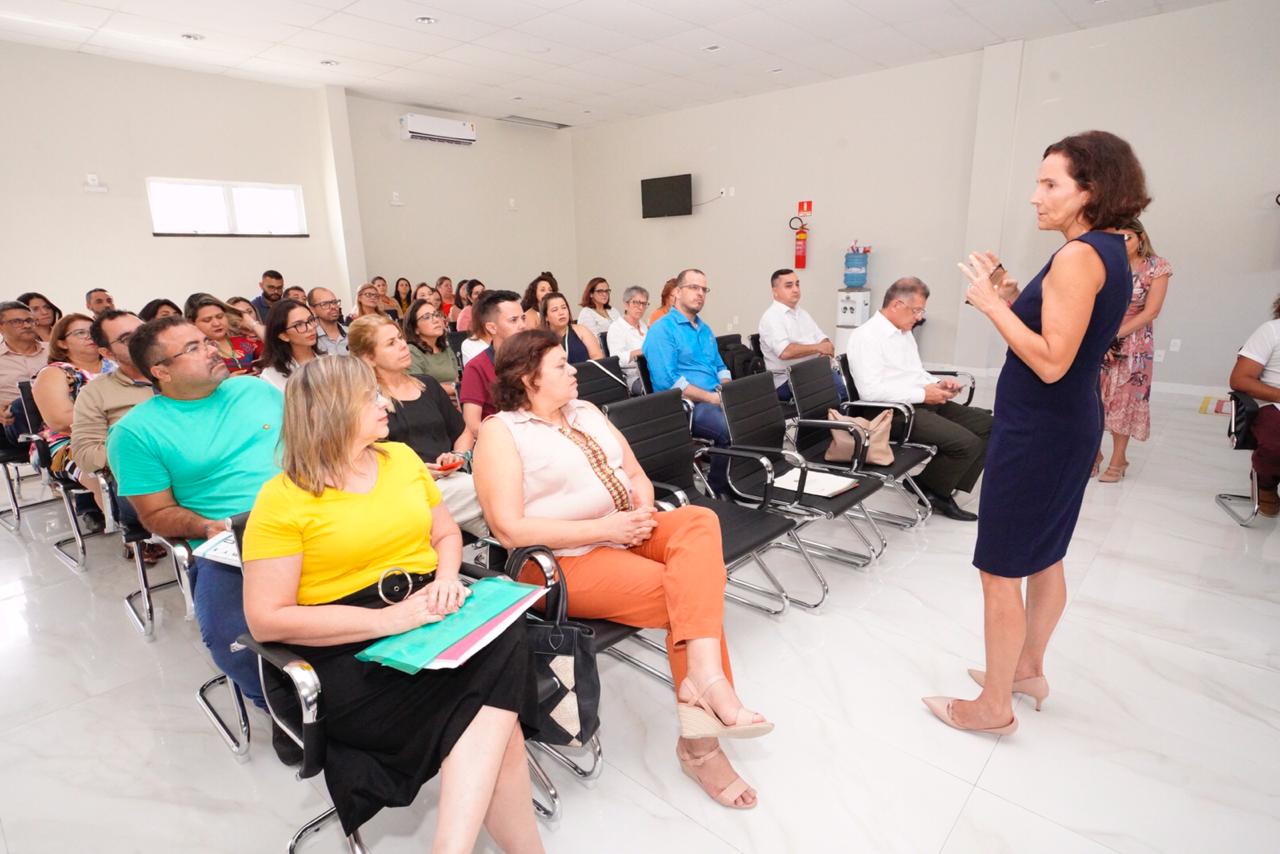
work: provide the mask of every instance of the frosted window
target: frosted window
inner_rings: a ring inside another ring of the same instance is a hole
[[[302,190],[298,185],[253,184],[182,179],[148,178],[147,185],[154,235],[229,236],[307,236]]]

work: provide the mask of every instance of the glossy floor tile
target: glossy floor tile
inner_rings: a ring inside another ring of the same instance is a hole
[[[1241,529],[1213,505],[1213,494],[1245,488],[1249,455],[1226,448],[1224,417],[1198,414],[1198,398],[1168,396],[1155,401],[1152,440],[1132,445],[1130,474],[1120,484],[1091,484],[1066,564],[1070,598],[1046,665],[1053,692],[1040,713],[1019,702],[1020,731],[1004,739],[955,732],[936,722],[919,701],[924,694],[974,695],[966,668],[983,664],[982,595],[970,559],[977,528],[938,517],[916,531],[885,528],[890,547],[877,562],[856,569],[819,560],[831,592],[823,608],[771,618],[730,603],[724,617],[740,695],[778,724],[769,738],[725,745],[738,770],[760,793],[760,807],[748,813],[721,809],[680,773],[674,754],[676,724],[670,688],[616,660],[602,658],[604,771],[585,785],[550,760],[544,764],[564,799],[564,816],[541,830],[551,852],[928,852],[940,854],[1274,851],[1280,838],[1280,534],[1273,519]],[[322,779],[299,782],[273,757],[266,718],[254,711],[251,755],[237,762],[193,702],[196,688],[215,671],[176,590],[159,592],[157,637],[148,643],[132,628],[121,600],[138,583],[115,538],[91,538],[87,571],[73,574],[46,545],[65,530],[59,504],[26,511],[20,536],[0,531],[0,854],[44,852],[280,852],[293,831],[328,805]],[[382,812],[363,829],[364,840],[379,854],[427,850],[436,822],[437,781],[410,807]],[[799,556],[775,550],[768,559],[783,584],[803,597],[817,591]],[[861,546],[847,526],[823,521],[807,533],[842,546]],[[338,828],[326,827],[299,851],[344,851]],[[895,510],[893,497],[882,493],[873,504]],[[38,484],[25,484],[26,498],[40,498]],[[497,850],[483,837],[477,851]]]

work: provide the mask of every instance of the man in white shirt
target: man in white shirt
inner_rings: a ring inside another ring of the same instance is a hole
[[[1259,493],[1259,513],[1272,518],[1280,514],[1280,498],[1277,494],[1277,487],[1280,482],[1280,319],[1274,319],[1261,325],[1249,338],[1240,350],[1229,381],[1232,390],[1246,393],[1259,402],[1260,407],[1252,426],[1252,432],[1257,442],[1252,458],[1252,464],[1257,477]],[[1280,299],[1276,305],[1276,313],[1280,315]]]
[[[771,287],[774,301],[764,313],[758,327],[760,346],[766,368],[773,374],[774,384],[780,400],[788,402],[794,398],[787,375],[787,367],[816,356],[834,357],[834,344],[808,313],[798,306],[801,297],[800,280],[793,269],[779,269],[771,275]],[[833,379],[840,401],[848,400],[848,395],[838,369],[833,368]]]
[[[955,520],[974,521],[978,516],[961,509],[954,499],[954,491],[971,492],[982,471],[993,419],[990,411],[951,402],[964,385],[948,378],[938,379],[924,370],[911,329],[924,317],[930,289],[916,277],[904,277],[894,282],[886,292],[881,309],[871,320],[851,332],[847,350],[850,370],[859,399],[913,403],[916,417],[910,438],[913,442],[936,445],[938,453],[916,480],[935,510]]]

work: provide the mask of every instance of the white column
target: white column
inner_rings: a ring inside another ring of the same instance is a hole
[[[321,95],[321,112],[325,131],[324,154],[325,183],[329,215],[329,226],[340,275],[347,285],[345,292],[335,282],[333,286],[348,307],[352,306],[355,291],[367,278],[367,273],[345,88],[338,86],[324,86]]]

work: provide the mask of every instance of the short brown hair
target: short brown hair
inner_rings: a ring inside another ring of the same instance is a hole
[[[506,340],[498,354],[495,369],[495,379],[492,389],[493,403],[499,411],[513,411],[527,408],[530,402],[525,382],[526,378],[535,389],[543,358],[547,352],[561,345],[555,335],[544,329],[522,331]]]
[[[79,321],[89,323],[92,328],[93,319],[83,314],[73,313],[64,316],[58,320],[52,328],[48,344],[48,363],[59,362],[66,362],[70,360],[69,351],[59,343],[66,338],[67,332],[72,323]]]
[[[1114,134],[1095,130],[1067,137],[1046,147],[1043,157],[1058,153],[1068,160],[1068,172],[1079,187],[1089,193],[1089,200],[1081,211],[1081,216],[1093,229],[1120,228],[1140,215],[1151,201],[1146,188],[1144,172],[1129,143]]]

